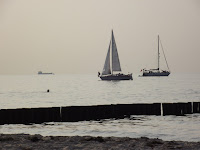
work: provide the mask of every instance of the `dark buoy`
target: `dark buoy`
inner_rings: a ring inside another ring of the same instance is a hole
[[[48,88],[47,92],[51,91],[49,90]]]

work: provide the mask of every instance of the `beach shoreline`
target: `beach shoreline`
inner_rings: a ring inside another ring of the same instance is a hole
[[[164,141],[160,139],[152,139],[145,137],[138,138],[118,137],[103,137],[97,136],[99,137],[85,136],[42,136],[38,134],[34,135],[24,134],[0,134],[0,149],[5,150],[7,149],[12,150],[16,150],[20,149],[25,150],[33,150],[38,149],[42,150],[49,149],[47,150],[60,149],[64,150],[77,149],[92,149],[96,150],[101,149],[112,149],[119,150],[124,149],[128,150],[135,149],[153,149],[157,150],[164,149],[179,149],[184,150],[191,149],[196,150],[200,149],[200,142],[196,142],[176,141]]]

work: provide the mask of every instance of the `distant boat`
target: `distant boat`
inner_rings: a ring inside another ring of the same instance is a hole
[[[144,76],[168,76],[170,73],[166,57],[165,56],[164,50],[162,49],[163,50],[163,54],[167,65],[168,70],[161,70],[160,67],[160,56],[159,47],[160,39],[158,34],[158,68],[154,69],[148,69],[150,70],[143,69],[141,70],[143,74],[141,75]]]
[[[54,75],[54,73],[43,73],[42,71],[38,71],[38,75]]]
[[[104,66],[102,73],[103,74],[98,73],[98,76],[103,80],[132,80],[133,78],[132,79],[132,74],[125,74],[121,73],[121,68],[118,54],[114,36],[113,31],[112,29],[112,33],[110,42],[106,58]]]

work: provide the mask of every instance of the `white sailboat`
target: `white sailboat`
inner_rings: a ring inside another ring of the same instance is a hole
[[[132,74],[128,74],[118,73],[121,72],[121,68],[118,54],[117,49],[113,32],[113,30],[112,29],[112,33],[110,42],[106,58],[104,66],[104,67],[101,75],[99,72],[98,76],[103,80],[132,80],[133,78],[132,79]]]
[[[161,70],[160,67],[160,56],[159,47],[160,39],[158,34],[158,68],[154,69],[148,69],[150,70],[142,69],[143,74],[141,75],[144,76],[167,76],[171,73],[170,72],[167,61],[165,55],[163,48],[162,51],[163,49],[163,53],[167,66],[168,70]]]

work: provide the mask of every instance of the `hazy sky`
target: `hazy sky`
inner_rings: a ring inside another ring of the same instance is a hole
[[[200,72],[200,0],[0,0],[0,74],[35,74],[39,71],[52,72],[56,74],[65,73],[97,73],[97,71],[102,71],[111,35],[111,31],[113,28],[122,68],[126,72],[139,73],[142,68],[157,68],[157,35],[159,34],[165,51],[171,72]]]

